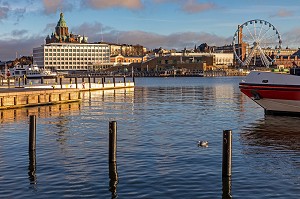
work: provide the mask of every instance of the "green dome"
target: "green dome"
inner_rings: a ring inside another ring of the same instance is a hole
[[[57,24],[57,27],[67,27],[66,22],[65,22],[63,13],[60,14],[60,19]]]

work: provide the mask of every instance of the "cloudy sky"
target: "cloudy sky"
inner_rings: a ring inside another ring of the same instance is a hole
[[[0,0],[0,61],[13,59],[17,56],[31,55],[33,47],[37,47],[43,44],[47,35],[52,33],[59,19],[59,13],[63,12],[70,32],[77,34],[88,36],[90,42],[104,41],[108,42],[132,44],[140,44],[150,49],[162,47],[169,49],[176,49],[191,48],[202,43],[219,46],[231,43],[238,25],[253,19],[263,19],[274,25],[281,34],[284,46],[300,48],[300,0],[294,0],[206,0]]]

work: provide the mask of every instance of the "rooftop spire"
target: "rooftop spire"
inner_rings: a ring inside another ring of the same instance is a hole
[[[57,24],[57,27],[67,27],[64,17],[63,13],[61,12],[60,14],[60,18]]]

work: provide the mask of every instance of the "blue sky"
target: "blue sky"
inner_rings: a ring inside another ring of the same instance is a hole
[[[150,49],[162,47],[169,49],[176,49],[191,48],[202,43],[219,46],[231,43],[238,25],[253,19],[260,19],[268,21],[276,27],[282,36],[283,47],[300,47],[300,0],[294,0],[189,0],[69,0],[0,0],[0,61],[14,59],[18,55],[32,55],[32,47],[37,47],[43,44],[45,37],[53,32],[59,17],[59,12],[63,12],[70,32],[77,34],[88,36],[90,42],[96,42],[102,40],[108,42],[132,44],[140,44]]]

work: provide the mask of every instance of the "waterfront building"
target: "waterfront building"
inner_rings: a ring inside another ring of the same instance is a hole
[[[62,12],[60,18],[55,28],[54,32],[46,37],[45,42],[46,44],[40,46],[33,49],[33,58],[34,62],[38,67],[52,70],[61,71],[102,71],[117,65],[127,65],[131,63],[144,61],[145,57],[146,48],[140,45],[114,44],[101,41],[96,43],[88,43],[88,37],[70,33]],[[119,55],[119,54],[123,57],[121,62]]]
[[[140,45],[135,45],[121,44],[107,43],[110,47],[110,51],[112,56],[116,56],[120,54],[120,55],[127,56],[139,56],[141,57],[145,55],[147,51],[148,50],[144,47]],[[103,43],[102,41],[101,43]]]
[[[95,44],[73,43],[49,43],[33,49],[33,59],[35,64],[39,67],[48,69],[53,70],[61,71],[78,70],[76,71],[85,70],[97,70],[100,68],[107,68],[111,66],[110,59],[109,46],[106,44]]]
[[[141,63],[147,61],[148,56],[124,56],[120,54],[118,55],[114,55],[110,56],[110,62],[113,63],[114,67],[116,65],[128,65],[132,63]]]
[[[94,43],[87,43],[87,37],[73,34],[69,32],[68,27],[66,24],[63,13],[61,13],[60,18],[55,28],[55,32],[50,36],[48,35],[45,40],[47,43],[39,47],[33,48],[33,61],[38,67],[52,70],[63,71],[68,71],[73,70],[77,71],[96,70],[100,68],[108,68],[111,66],[110,59],[110,52],[108,44]]]
[[[205,61],[207,66],[210,66],[210,68],[227,67],[225,66],[229,67],[233,66],[234,56],[232,52],[230,53],[170,53],[171,56],[188,57],[192,60],[203,60]],[[209,60],[208,58],[209,56]]]

